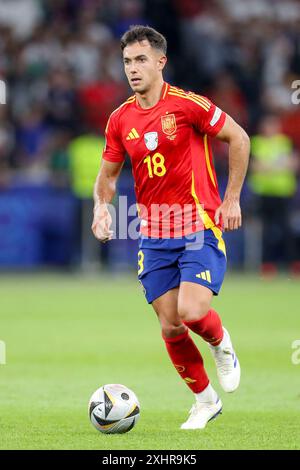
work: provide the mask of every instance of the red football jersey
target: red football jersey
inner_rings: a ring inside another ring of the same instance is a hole
[[[135,190],[141,224],[141,233],[156,238],[178,237],[209,228],[215,227],[214,218],[217,207],[221,204],[213,162],[209,137],[214,137],[224,125],[226,114],[217,107],[207,98],[164,83],[160,101],[153,107],[146,109],[141,108],[135,96],[131,97],[111,114],[106,129],[106,146],[103,153],[103,159],[113,162],[123,162],[126,153],[130,156],[135,184]]]

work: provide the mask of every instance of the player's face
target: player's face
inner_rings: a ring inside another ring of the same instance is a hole
[[[134,92],[141,93],[145,93],[150,89],[152,84],[161,77],[161,73],[166,62],[166,58],[162,52],[151,47],[147,39],[140,42],[136,42],[125,47],[123,51],[123,58],[125,73],[129,82],[130,86]]]

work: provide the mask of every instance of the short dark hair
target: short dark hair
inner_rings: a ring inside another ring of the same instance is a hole
[[[160,33],[153,28],[148,26],[138,25],[132,25],[129,30],[125,32],[121,39],[121,50],[123,51],[126,46],[136,42],[140,42],[144,40],[148,40],[148,41],[153,48],[160,50],[165,54],[167,53],[167,42],[165,37]]]

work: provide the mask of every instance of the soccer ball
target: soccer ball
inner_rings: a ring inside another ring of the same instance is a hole
[[[106,434],[121,433],[125,433],[131,430],[135,425],[139,419],[140,415],[140,405],[135,393],[123,385],[119,384],[107,384],[96,390],[91,397],[88,407],[89,415],[91,422],[96,429],[101,432]]]

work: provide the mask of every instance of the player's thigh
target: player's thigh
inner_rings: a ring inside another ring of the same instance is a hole
[[[197,320],[206,315],[210,307],[213,295],[218,295],[223,282],[226,270],[226,259],[225,246],[220,233],[217,238],[212,230],[205,230],[203,234],[202,240],[197,242],[193,247],[185,250],[179,260],[179,265],[181,276],[181,280],[178,298],[178,312],[183,321],[190,321]]]
[[[180,282],[180,271],[178,267],[178,254],[171,250],[161,250],[146,248],[139,251],[139,265],[138,278],[143,287],[145,297],[148,303],[152,305],[161,325],[163,335],[166,337],[172,337],[184,332],[184,327],[181,322],[179,317],[177,308],[178,294],[178,289]]]
[[[143,287],[145,298],[150,305],[153,301],[169,291],[178,287],[180,283],[180,271],[177,262],[178,255],[171,251],[145,248],[140,250],[138,254],[138,278]]]
[[[177,287],[168,291],[156,299],[152,302],[152,306],[156,314],[161,325],[162,332],[165,337],[173,337],[178,335],[184,332],[185,328],[179,316],[178,311],[178,298],[179,288]]]

